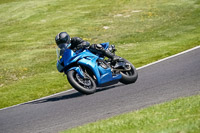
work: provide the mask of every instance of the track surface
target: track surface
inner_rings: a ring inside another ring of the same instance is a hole
[[[105,88],[100,88],[97,93],[90,95],[83,95],[74,90],[72,91],[49,98],[21,105],[16,107],[5,109],[0,111],[0,133],[29,133],[33,132],[35,133],[56,132],[87,123],[92,122],[126,112],[146,107],[155,104],[171,100],[178,97],[188,96],[192,95],[199,94],[200,90],[200,48],[199,48],[192,51],[147,67],[138,70],[139,78],[135,84],[127,85],[119,84]]]

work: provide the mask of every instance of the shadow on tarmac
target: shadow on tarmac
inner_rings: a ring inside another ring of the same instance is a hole
[[[60,96],[55,96],[48,98],[42,99],[28,103],[24,103],[27,104],[37,104],[49,102],[55,102],[57,101],[71,99],[76,98],[84,96],[88,96],[85,94],[83,94],[79,92],[74,92],[76,93],[65,94],[67,95],[63,94],[61,95],[60,93]],[[102,87],[97,89],[96,93],[104,91],[118,87],[123,86],[125,85],[123,84],[117,84],[115,85],[114,85],[106,87]]]

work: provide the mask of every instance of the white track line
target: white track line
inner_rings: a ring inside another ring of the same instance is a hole
[[[200,46],[196,46],[196,47],[190,49],[177,54],[167,57],[162,59],[149,64],[145,65],[141,67],[137,68],[137,70],[139,70],[152,65],[156,64],[161,62],[175,57],[189,52],[194,50],[200,48]]]
[[[64,91],[57,93],[44,97],[43,97],[39,99],[34,100],[23,103],[15,105],[8,107],[0,109],[0,111],[3,110],[15,107],[26,104],[34,102],[48,98],[59,95],[65,93],[75,90],[73,88],[72,89]]]
[[[164,61],[175,57],[189,52],[194,50],[200,48],[200,46],[196,46],[196,47],[190,49],[177,54],[173,55],[157,61],[143,66],[136,69],[139,70],[147,67],[158,63]],[[25,104],[41,100],[55,96],[65,93],[75,90],[73,88],[72,89],[65,91],[61,92],[51,95],[44,97],[43,97],[39,99],[34,100],[23,103],[8,107],[1,109],[0,110],[0,111],[3,110],[19,106]]]

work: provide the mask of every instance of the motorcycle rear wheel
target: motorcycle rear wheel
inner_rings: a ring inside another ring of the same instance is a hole
[[[129,64],[130,64],[131,70],[127,71],[122,71],[120,72],[122,76],[122,77],[119,81],[124,84],[128,84],[135,83],[138,77],[138,74],[136,69],[133,65],[133,64],[128,61],[129,60],[123,59],[124,61],[125,62]]]
[[[92,78],[87,74],[85,74],[86,76],[84,79],[80,77],[76,71],[75,70],[71,70],[67,72],[67,78],[72,87],[78,91],[84,94],[91,94],[95,92],[96,92],[96,84]]]

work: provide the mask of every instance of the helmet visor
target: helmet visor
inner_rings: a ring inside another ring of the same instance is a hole
[[[70,48],[71,44],[70,42],[70,44],[66,43],[61,43],[63,44],[60,44],[57,46],[61,49],[65,49]]]

